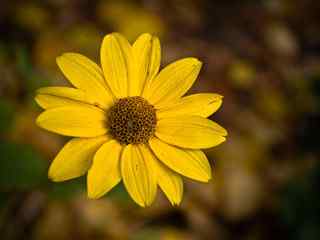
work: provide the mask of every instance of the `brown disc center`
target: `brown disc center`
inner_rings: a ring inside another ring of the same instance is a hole
[[[154,135],[156,124],[156,115],[155,108],[150,104],[143,98],[138,96],[133,97],[129,97],[120,99],[109,109],[108,116],[108,121],[109,133],[117,140],[122,144],[132,144],[147,143],[150,137]]]

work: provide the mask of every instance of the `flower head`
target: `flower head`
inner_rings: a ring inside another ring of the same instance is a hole
[[[211,177],[211,169],[205,154],[200,150],[213,147],[223,142],[227,134],[226,130],[216,123],[206,118],[221,106],[222,96],[215,94],[195,94],[183,97],[197,78],[201,67],[201,62],[194,58],[185,58],[172,63],[159,72],[161,53],[159,39],[149,34],[143,34],[131,45],[120,33],[111,33],[104,38],[101,49],[101,69],[98,65],[82,55],[74,53],[67,53],[57,58],[58,66],[74,87],[48,87],[39,89],[35,98],[37,103],[45,110],[37,119],[37,124],[46,130],[67,136],[73,137],[61,150],[51,164],[48,176],[54,181],[62,181],[78,177],[87,173],[87,188],[89,198],[98,198],[104,195],[122,180],[128,192],[134,201],[141,206],[148,206],[154,201],[158,185],[172,204],[180,204],[183,193],[183,183],[181,175],[202,182],[207,182]]]

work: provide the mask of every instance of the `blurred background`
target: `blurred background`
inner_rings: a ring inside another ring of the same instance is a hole
[[[320,167],[319,163],[320,107],[320,5],[318,1],[300,0],[251,0],[244,1],[180,0],[129,0],[111,1],[55,0],[37,1],[1,0],[0,15],[0,235],[2,240],[34,239],[59,240],[75,239],[82,240],[126,239],[133,240],[178,240],[182,239],[253,240],[276,239],[303,240],[320,240]],[[95,201],[86,199],[85,178],[59,183],[52,183],[46,178],[49,164],[67,139],[42,130],[35,125],[35,118],[40,112],[33,99],[36,89],[43,86],[68,84],[55,63],[56,56],[68,51],[79,52],[99,62],[99,48],[103,36],[113,31],[122,32],[131,42],[144,31],[159,35],[163,48],[162,66],[182,57],[192,56],[197,57],[205,63],[192,92],[214,92],[224,95],[224,105],[212,118],[229,130],[228,141],[217,148],[210,149],[207,154],[213,167],[213,180],[207,185],[185,179],[185,196],[180,207],[172,207],[160,191],[156,201],[151,207],[144,209],[137,206],[128,196],[121,184],[104,198]]]

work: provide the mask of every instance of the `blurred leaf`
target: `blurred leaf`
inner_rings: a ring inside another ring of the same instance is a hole
[[[40,76],[35,70],[31,61],[31,59],[26,48],[22,46],[17,46],[16,49],[16,55],[17,61],[16,66],[17,64],[17,69],[25,80],[26,82],[27,92],[32,95],[33,95],[35,90],[41,87],[49,85],[49,81],[45,79],[40,77]]]
[[[49,12],[44,8],[37,4],[28,2],[29,3],[22,2],[22,3],[17,5],[16,11],[13,17],[17,24],[24,28],[25,29],[33,31],[43,30],[44,28],[48,26],[50,15],[49,17]]]
[[[0,40],[0,66],[5,60],[6,59],[7,59],[9,54],[8,53],[8,49],[6,45],[2,42]]]
[[[320,239],[320,230],[319,226],[320,218],[320,195],[319,190],[320,184],[320,165],[318,164],[308,175],[290,182],[284,190],[282,196],[282,208],[280,213],[282,221],[284,222],[287,227],[290,234],[290,239],[295,240],[305,240],[303,239],[313,240]]]
[[[237,61],[230,66],[229,72],[229,76],[232,82],[233,86],[242,89],[248,89],[252,86],[254,79],[256,75],[256,71],[253,65],[248,62],[244,61]]]
[[[131,204],[132,202],[132,200],[129,196],[122,182],[121,182],[113,188],[109,193],[104,196],[108,198],[113,198],[118,201],[120,201],[125,204],[130,202]]]
[[[159,230],[151,228],[146,228],[144,229],[143,229],[132,237],[131,240],[160,240],[160,235],[161,235]]]
[[[1,160],[0,167],[0,188],[6,190],[22,190],[34,188],[46,182],[46,178],[47,166],[46,162],[37,155],[29,146],[11,143],[2,142],[4,143],[0,143]]]
[[[320,72],[317,72],[319,73],[315,74],[308,79],[309,81],[307,82],[311,82],[311,91],[316,100],[315,103],[317,107],[317,112],[320,112]]]
[[[11,126],[13,120],[14,114],[14,109],[12,105],[12,104],[7,101],[3,100],[0,100],[0,133],[7,132]]]
[[[63,182],[51,182],[48,189],[48,194],[50,198],[55,199],[61,199],[63,200],[71,198],[77,194],[78,194],[86,189],[86,185],[85,176],[82,177]]]
[[[98,5],[97,12],[99,18],[102,22],[112,26],[113,30],[120,32],[126,36],[131,42],[140,34],[146,32],[162,37],[166,31],[165,25],[161,17],[155,14],[151,11],[148,11],[144,8],[137,4],[132,1],[101,1],[101,4]]]
[[[5,206],[6,206],[9,200],[9,196],[8,194],[4,192],[0,192],[0,209],[1,209]],[[0,213],[1,215],[1,211]]]

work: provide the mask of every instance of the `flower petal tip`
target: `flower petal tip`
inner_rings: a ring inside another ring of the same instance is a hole
[[[35,120],[37,126],[38,126],[42,128],[42,123],[41,125],[42,119],[42,113],[36,118],[36,122]]]
[[[53,182],[62,182],[68,180],[72,179],[70,178],[69,178],[60,174],[59,173],[56,168],[52,168],[52,165],[51,165],[48,171],[48,179],[49,179]]]
[[[39,105],[40,105],[39,102],[39,94],[37,91],[36,94],[34,97],[35,102]]]
[[[102,194],[100,194],[96,192],[94,192],[88,191],[87,193],[87,197],[90,199],[94,200],[98,199],[102,197]]]
[[[61,60],[63,60],[65,58],[72,57],[78,54],[76,53],[68,52],[64,52],[66,53],[63,53],[60,55],[56,57],[56,62],[58,65],[58,67],[60,62],[61,64]]]
[[[220,133],[222,138],[221,139],[221,143],[225,142],[226,140],[227,135],[228,137],[228,132],[225,128],[221,127],[221,133]]]
[[[210,171],[210,175],[208,177],[206,182],[208,183],[209,182],[212,180],[212,175]]]
[[[225,129],[224,128],[225,131],[223,135],[223,137],[224,137],[228,136],[228,131]],[[223,142],[227,140],[226,139],[225,137]]]
[[[63,53],[63,54],[56,57],[56,62],[59,66],[59,64],[64,56],[65,56],[66,53]]]
[[[139,205],[141,207],[145,208],[148,206],[143,202],[136,202],[135,200],[135,203]]]
[[[152,34],[148,33],[142,33],[142,35],[141,33],[139,37],[144,37],[152,39],[150,38],[152,38]]]
[[[181,199],[175,199],[171,201],[170,202],[173,207],[179,207],[181,202]]]
[[[48,177],[51,181],[56,182],[61,182],[66,180],[68,179],[64,179],[58,176],[57,176],[54,174],[49,170]]]
[[[226,135],[222,135],[221,138],[220,142],[216,145],[212,147],[214,147],[217,146],[225,142],[226,142],[227,132]]]
[[[200,66],[202,66],[202,62],[197,58],[193,57],[188,58],[192,61],[194,62],[192,63],[196,66],[202,67]]]
[[[154,201],[153,200],[151,201],[146,202],[148,201],[135,201],[135,203],[139,205],[139,206],[144,208],[149,207],[153,204]]]
[[[198,179],[199,182],[205,183],[209,183],[211,180],[212,179],[211,172],[210,173],[209,172],[207,176],[202,178],[203,179]]]
[[[104,41],[110,38],[115,38],[117,36],[123,36],[118,32],[111,32],[113,33],[106,34],[103,39],[103,41]]]
[[[219,94],[215,94],[215,100],[221,100],[225,97]]]
[[[35,122],[37,126],[43,129],[46,129],[44,125],[43,124],[43,117],[44,113],[47,113],[45,111],[43,112],[37,117]]]

